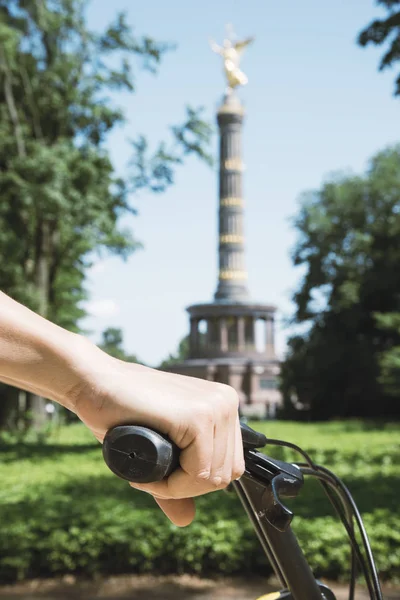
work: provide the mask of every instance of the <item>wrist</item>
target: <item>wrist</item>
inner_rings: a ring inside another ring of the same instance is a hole
[[[55,370],[54,381],[49,397],[72,411],[77,413],[77,402],[85,395],[93,396],[98,374],[106,372],[113,359],[101,350],[97,346],[82,335],[66,332],[66,335],[61,344],[57,344],[52,351],[52,357],[50,363]]]
[[[0,381],[56,401],[74,411],[75,400],[80,389],[91,384],[93,370],[108,370],[104,363],[109,357],[92,343],[80,335],[72,333],[43,318],[17,302],[0,292]]]

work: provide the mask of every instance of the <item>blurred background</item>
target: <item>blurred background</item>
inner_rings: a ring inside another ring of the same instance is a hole
[[[398,131],[400,80],[400,0],[305,1],[225,0],[191,3],[181,0],[142,2],[123,0],[0,0],[0,289],[62,327],[85,334],[112,356],[168,370],[194,357],[185,308],[196,303],[212,303],[218,272],[219,135],[215,116],[226,88],[222,59],[210,50],[209,38],[221,43],[231,22],[239,39],[254,36],[240,63],[250,82],[237,93],[245,109],[242,141],[246,264],[251,302],[275,306],[274,411],[254,411],[255,426],[272,436],[299,443],[348,482],[365,518],[382,578],[394,585],[400,574],[399,458],[400,372],[400,149]],[[44,578],[132,575],[195,575],[201,578],[270,574],[254,536],[234,496],[218,493],[199,500],[197,520],[185,531],[168,524],[150,499],[134,492],[107,471],[96,443],[73,416],[42,398],[2,385],[0,391],[0,583],[13,586],[17,581]],[[295,529],[316,572],[336,581],[348,577],[349,547],[320,490],[311,484],[296,505]]]

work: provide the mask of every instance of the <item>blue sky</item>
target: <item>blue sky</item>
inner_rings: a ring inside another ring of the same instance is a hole
[[[205,117],[215,122],[215,110],[224,90],[221,60],[208,47],[208,37],[223,41],[226,23],[232,22],[239,37],[254,35],[256,40],[246,53],[242,65],[250,83],[239,92],[247,110],[244,138],[247,262],[252,300],[275,304],[279,308],[277,339],[279,353],[283,355],[289,330],[283,324],[293,309],[290,298],[301,274],[291,265],[290,253],[297,237],[290,220],[297,212],[299,195],[304,191],[317,188],[328,175],[339,170],[363,171],[373,154],[387,145],[397,142],[400,102],[392,97],[394,72],[378,73],[377,66],[381,49],[360,49],[355,42],[358,31],[380,12],[373,0],[338,0],[327,2],[319,0],[204,0],[200,3],[181,0],[138,2],[134,0],[93,0],[88,15],[90,27],[97,29],[106,25],[119,10],[125,10],[137,34],[146,34],[158,39],[177,43],[177,49],[166,56],[156,77],[144,72],[137,72],[137,94],[118,96],[118,103],[126,109],[127,125],[110,136],[109,146],[116,169],[122,173],[129,156],[128,138],[144,132],[152,143],[168,136],[168,125],[181,122],[186,104],[205,107]],[[143,194],[134,199],[140,215],[126,223],[145,247],[126,262],[113,258],[100,261],[90,272],[88,282],[91,298],[88,308],[92,316],[82,324],[92,331],[91,337],[96,341],[104,328],[114,326],[123,328],[126,348],[153,366],[175,349],[188,327],[185,307],[193,303],[212,300],[217,281],[217,172],[192,158],[177,172],[175,185],[164,195]]]

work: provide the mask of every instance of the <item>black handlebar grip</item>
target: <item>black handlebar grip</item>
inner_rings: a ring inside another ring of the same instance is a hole
[[[108,431],[103,442],[103,457],[110,470],[121,478],[134,483],[148,483],[160,481],[170,475],[179,465],[179,459],[180,449],[168,438],[150,429],[139,426],[116,426]]]
[[[103,456],[107,465],[114,474],[133,483],[148,483],[160,481],[170,475],[179,465],[180,448],[167,437],[153,430],[144,427],[124,425],[114,427],[107,432],[103,442]],[[264,446],[267,441],[266,437],[262,434],[253,430],[241,422],[241,430],[244,449],[254,449]]]

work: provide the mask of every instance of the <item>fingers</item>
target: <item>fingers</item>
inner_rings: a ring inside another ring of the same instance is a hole
[[[232,476],[232,471],[234,455],[235,439],[235,416],[227,405],[224,410],[221,410],[217,418],[217,422],[214,428],[214,448],[212,465],[210,477],[210,483],[217,488],[221,488],[225,487],[230,483]]]
[[[244,462],[242,442],[238,413],[238,397],[236,392],[228,386],[221,384],[195,383],[201,386],[197,400],[193,400],[189,412],[187,403],[183,404],[180,412],[172,412],[170,418],[171,427],[163,429],[181,449],[180,467],[165,480],[147,484],[131,484],[134,488],[150,493],[170,520],[178,526],[188,525],[194,519],[195,509],[193,498],[225,487],[234,479],[238,479],[244,472]],[[185,398],[190,398],[192,381],[184,378],[181,382],[185,388],[181,391]]]
[[[189,498],[189,499],[174,500],[168,499],[155,498],[155,500],[164,513],[171,521],[173,523],[179,527],[184,527],[190,524],[193,520],[195,516],[195,505],[193,499]]]
[[[234,456],[232,474],[232,480],[239,479],[242,475],[245,469],[244,455],[243,446],[242,436],[240,426],[239,416],[237,416],[235,427],[235,437]]]
[[[130,484],[135,488],[149,493],[158,498],[167,499],[183,499],[196,497],[207,493],[211,491],[216,491],[216,487],[210,484],[209,478],[202,480],[197,480],[189,475],[181,469],[178,469],[167,479],[157,482],[145,484]]]
[[[187,447],[182,450],[180,457],[180,462],[181,468],[191,479],[200,484],[209,481],[213,462],[214,448],[214,417],[212,407],[204,406],[198,413],[198,419],[191,441]]]

